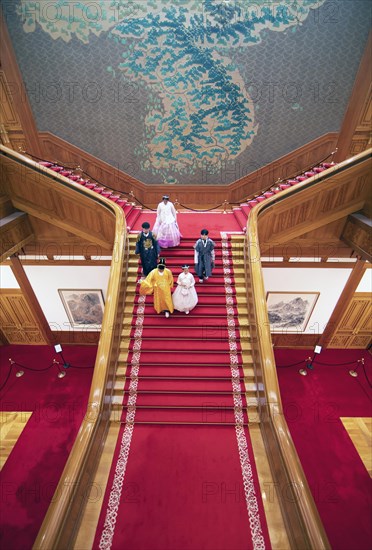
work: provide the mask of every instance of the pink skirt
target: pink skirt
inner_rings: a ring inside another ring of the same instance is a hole
[[[170,224],[163,222],[159,225],[156,221],[153,228],[153,232],[156,236],[159,244],[162,248],[176,247],[180,244],[181,234],[178,228],[178,224],[174,222]]]

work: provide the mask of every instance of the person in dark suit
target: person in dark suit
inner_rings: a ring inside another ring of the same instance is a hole
[[[145,277],[154,269],[157,267],[157,261],[160,254],[161,249],[156,237],[150,230],[150,225],[147,221],[142,224],[142,231],[138,235],[136,243],[135,253],[140,256],[143,273]]]
[[[214,252],[215,245],[214,241],[208,237],[209,233],[208,229],[202,229],[200,238],[197,241],[194,246],[194,254],[195,270],[199,278],[199,282],[206,281],[211,275],[214,267],[215,257],[215,250]]]

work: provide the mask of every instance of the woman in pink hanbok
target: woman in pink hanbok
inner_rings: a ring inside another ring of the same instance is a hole
[[[169,196],[164,195],[157,208],[157,217],[152,232],[156,234],[159,245],[163,248],[175,247],[179,245],[181,236],[177,222],[177,213],[173,203],[169,201]]]
[[[195,307],[198,301],[198,297],[195,288],[195,280],[193,276],[189,271],[189,266],[185,264],[182,266],[183,272],[178,276],[177,283],[177,287],[172,296],[173,303],[174,309],[187,314]]]

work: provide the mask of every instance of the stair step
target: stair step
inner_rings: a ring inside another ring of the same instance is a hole
[[[176,373],[178,368],[182,369],[186,368],[191,369],[196,368],[201,369],[206,372],[208,372],[208,370],[213,368],[219,371],[230,368],[230,364],[227,359],[224,363],[210,363],[198,361],[190,362],[184,362],[179,361],[173,363],[168,361],[161,363],[161,369],[174,369]],[[148,356],[145,360],[141,358],[141,367],[147,367],[152,369],[156,369],[159,365],[155,361],[151,361]],[[122,360],[123,363],[130,366],[131,364],[131,357],[127,360]],[[125,355],[123,353],[123,358]]]
[[[185,422],[185,421],[181,424],[186,425],[215,426],[217,425],[234,428],[236,423],[216,422],[212,422],[211,410],[210,417],[206,419],[206,422],[197,423]],[[125,424],[125,415],[126,411],[118,410],[111,410],[110,421],[113,424]],[[248,408],[248,424],[254,424],[259,423],[259,417],[257,408],[251,407],[253,408]],[[148,424],[153,423],[150,421],[137,421],[137,423],[135,419],[135,424]],[[168,421],[170,422],[161,422],[164,424],[176,424],[180,425],[181,422]]]
[[[210,350],[206,349],[206,345],[205,341],[193,341],[193,342],[181,340],[166,340],[162,339],[160,340],[156,339],[148,340],[146,338],[142,338],[141,349],[141,354],[145,352],[158,353],[178,353],[176,354],[187,352],[187,353],[210,354]],[[225,339],[224,341],[218,340],[213,342],[213,353],[221,353],[225,354],[229,352],[229,341]],[[132,352],[135,340],[131,340],[129,348]],[[236,341],[237,348],[240,349],[240,345],[239,341]]]
[[[211,304],[199,304],[192,310],[188,316],[189,320],[199,317],[203,317],[218,316],[226,320],[227,316],[226,303],[216,304]],[[145,318],[155,316],[159,318],[164,317],[164,313],[156,313],[153,307],[153,300],[146,302]],[[174,310],[174,312],[168,319],[168,326],[172,327],[173,319],[180,318],[186,319],[185,313]],[[237,316],[237,310],[234,306],[234,315]],[[137,309],[137,304],[134,304],[134,313]]]
[[[246,228],[247,224],[247,216],[242,210],[240,207],[233,209],[233,213],[239,224],[243,231]]]
[[[195,377],[202,377],[206,379],[211,377],[213,371],[207,367],[205,369],[196,364],[192,365],[181,365],[177,364],[177,366],[169,365],[145,364],[140,364],[139,379],[147,376],[166,377],[186,378]],[[131,364],[121,364],[118,368],[117,375],[123,382],[126,378],[131,379]],[[246,370],[243,364],[239,371],[239,377],[247,382],[253,382],[254,378],[253,367],[249,367]],[[231,365],[217,369],[217,374],[213,373],[213,378],[227,376],[230,381],[232,378]]]
[[[127,228],[129,229],[133,226],[140,215],[141,213],[141,208],[135,207],[126,215],[126,220]]]
[[[114,394],[112,397],[111,401],[112,405],[117,405],[121,406],[123,401],[123,395],[118,395]]]
[[[235,430],[236,425],[243,426],[248,426],[248,422],[246,421],[238,424],[234,422],[199,422],[180,420],[176,421],[168,420],[144,420],[135,420],[134,422],[130,421],[128,422],[124,420],[121,421],[121,425],[171,425],[194,426],[207,426],[205,427],[213,426],[217,426],[230,427]]]
[[[221,285],[217,285],[208,281],[208,283],[202,283],[196,282],[195,289],[199,298],[202,299],[203,297],[208,299],[211,298],[220,297],[226,298],[226,296],[230,296],[235,297],[237,293],[234,285],[231,285],[228,293],[226,292],[225,287]],[[140,294],[140,284],[138,284],[135,290],[134,296],[132,293],[132,299],[138,301]],[[152,299],[153,299],[153,295],[149,295],[146,297],[146,301]],[[177,287],[176,283],[173,288],[173,292]],[[243,296],[243,293],[239,292],[239,297]]]
[[[146,312],[143,327],[165,327],[169,328],[170,322],[172,323],[172,329],[176,327],[206,327],[205,330],[214,327],[223,329],[223,328],[227,327],[227,322],[226,311],[223,316],[212,315],[192,315],[192,312],[187,316],[176,311],[171,317],[167,319],[162,315],[157,314],[153,309],[150,314]],[[241,327],[245,331],[249,325],[249,320],[247,315],[239,315],[239,318],[234,319],[237,328]],[[136,319],[132,318],[131,322],[132,326],[136,326]],[[131,314],[133,310],[132,304],[129,309],[129,313]],[[190,323],[190,318],[193,321]]]
[[[226,311],[223,311],[223,306],[205,307],[199,305],[197,315],[194,310],[191,310],[189,315],[176,311],[176,309],[167,319],[163,313],[157,314],[151,305],[146,308],[143,320],[143,327],[157,325],[164,327],[167,333],[169,328],[186,325],[190,327],[201,326],[213,326],[212,319],[220,326],[227,326],[227,320]],[[237,312],[232,317],[235,321],[237,327],[238,325],[238,321]],[[131,308],[129,313],[132,313],[133,307]]]
[[[164,336],[164,328],[162,327],[152,326],[154,327],[145,327],[141,336],[142,340],[151,341],[158,340],[161,336],[165,341],[174,342],[191,342],[199,342],[200,341],[206,344],[210,341],[216,342],[227,341],[229,338],[228,328],[226,327],[219,329],[204,327],[200,328],[178,327],[172,327],[172,331],[171,334]],[[129,340],[136,340],[137,338],[134,333],[134,327],[123,329],[121,336],[123,339],[120,345],[120,349],[128,349],[128,344]],[[245,333],[239,333],[234,340],[247,343],[250,343],[250,335]],[[186,329],[189,337],[184,336]]]
[[[178,365],[185,365],[195,366],[196,364],[200,364],[204,365],[204,368],[210,368],[211,366],[219,368],[220,365],[230,366],[228,354],[225,352],[218,353],[214,351],[207,351],[203,354],[198,351],[194,353],[190,352],[190,351],[182,353],[182,363],[177,358],[177,353],[170,351],[166,353],[156,350],[141,350],[141,364],[147,363],[148,364],[153,364],[157,361],[161,361],[162,366],[169,365],[173,365],[175,368]],[[125,361],[126,353],[119,353],[119,359]],[[127,362],[130,363],[132,359],[132,351],[128,355]],[[200,360],[196,361],[195,362],[195,357]]]

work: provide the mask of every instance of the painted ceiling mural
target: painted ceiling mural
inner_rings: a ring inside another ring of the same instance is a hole
[[[48,1],[1,2],[39,131],[49,131],[146,183],[219,184],[229,183],[306,143],[328,132],[339,130],[371,24],[370,1],[330,0],[192,0]]]

